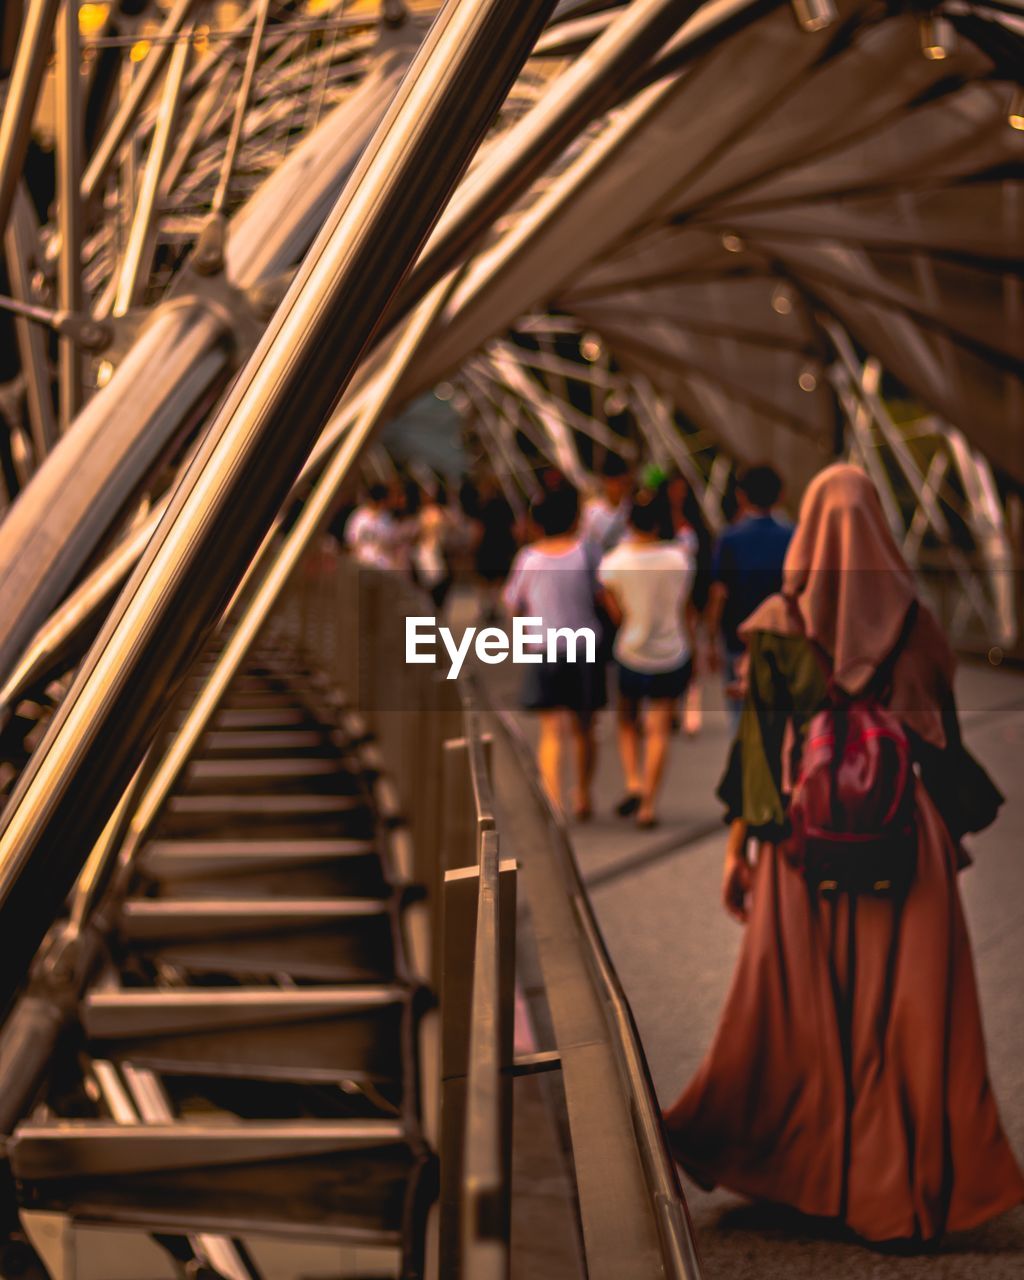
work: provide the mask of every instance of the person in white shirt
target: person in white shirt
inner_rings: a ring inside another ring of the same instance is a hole
[[[663,539],[665,524],[663,491],[640,490],[632,502],[627,537],[600,561],[598,580],[604,590],[604,606],[618,627],[612,652],[618,669],[619,693],[617,717],[619,745],[627,792],[616,811],[622,816],[636,815],[637,824],[645,828],[656,825],[656,804],[667,760],[676,703],[685,693],[692,675],[693,638],[690,599],[696,573],[695,559],[682,543]],[[645,703],[642,762],[638,716]]]
[[[366,500],[349,517],[344,530],[344,541],[359,564],[376,568],[395,568],[393,550],[396,539],[396,524],[388,508],[389,494],[387,486],[375,483],[369,489]]]
[[[452,583],[452,576],[447,553],[447,543],[452,527],[452,520],[447,504],[447,493],[442,485],[436,493],[424,492],[418,519],[417,537],[411,553],[414,572],[417,580],[430,596],[436,609],[440,614]]]

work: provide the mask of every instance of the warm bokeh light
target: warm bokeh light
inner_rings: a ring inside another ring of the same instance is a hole
[[[107,22],[110,11],[110,3],[83,3],[79,9],[79,29],[82,37],[92,37],[99,34]]]

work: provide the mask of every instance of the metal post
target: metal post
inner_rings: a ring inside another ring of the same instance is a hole
[[[461,1274],[468,1280],[508,1280],[511,1259],[510,1236],[512,1166],[514,1025],[515,1017],[517,867],[514,860],[498,860],[498,834],[491,832],[483,834],[472,974],[473,978],[470,1037],[467,1058],[465,1126],[460,1173],[461,1189],[459,1214]]]
[[[19,315],[14,321],[22,370],[25,378],[25,390],[35,458],[37,465],[56,441],[57,435],[49,377],[46,334],[31,321]],[[5,236],[6,259],[12,292],[19,301],[29,303],[32,297],[31,264],[36,258],[38,250],[38,232],[35,213],[23,184],[17,188]]]
[[[169,64],[156,127],[146,163],[137,203],[129,234],[112,309],[113,316],[124,316],[132,305],[141,301],[149,273],[154,244],[158,209],[157,202],[161,176],[176,129],[182,86],[190,50],[187,41],[182,41],[174,47]]]
[[[98,194],[100,187],[131,127],[153,88],[168,53],[175,43],[167,38],[178,36],[199,0],[177,0],[142,62],[109,127],[93,153],[82,179],[81,193],[84,201],[89,202]]]
[[[50,50],[50,42],[60,0],[30,0],[25,8],[22,29],[0,120],[0,233],[6,230],[25,160],[37,101]]]
[[[443,883],[443,952],[440,987],[441,993],[440,1250],[439,1275],[462,1275],[462,1222],[467,1110],[467,1076],[482,1063],[470,1061],[474,1030],[474,1007],[482,1022],[485,1013],[495,1034],[490,1066],[503,1073],[492,1102],[498,1150],[485,1162],[500,1176],[504,1172],[506,1197],[510,1178],[512,1079],[505,1069],[511,1065],[514,1027],[514,974],[516,867],[513,861],[497,863],[497,835],[490,831],[481,842],[481,855],[492,862],[490,884],[481,884],[482,866],[477,865],[446,871]],[[488,965],[478,964],[481,950],[488,952]],[[486,935],[477,934],[482,909]],[[478,981],[488,981],[488,991],[475,991]],[[496,901],[481,902],[496,891]],[[495,1155],[500,1169],[493,1169]]]
[[[60,308],[74,316],[82,312],[81,247],[83,233],[79,187],[83,162],[83,123],[78,15],[77,0],[64,0],[56,30],[57,75],[56,82],[57,112],[57,206],[60,243],[58,270],[58,296]],[[80,351],[73,338],[63,335],[58,338],[58,372],[60,429],[66,431],[82,403],[82,364]]]
[[[250,98],[269,9],[269,0],[260,0],[235,105],[230,133],[208,219],[201,233],[196,250],[196,266],[203,271],[221,270],[223,264],[224,216],[231,179],[240,146],[245,115]]]
[[[12,943],[0,990],[0,1008],[13,995],[36,948],[188,670],[255,552],[332,407],[380,323],[380,319],[553,8],[554,0],[460,0],[440,13],[391,107],[250,362],[241,373],[204,438],[136,572],[120,597],[11,799],[0,832],[0,926]]]

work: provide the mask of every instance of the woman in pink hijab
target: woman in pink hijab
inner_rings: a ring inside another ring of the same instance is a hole
[[[1024,1180],[1004,1135],[989,1083],[973,964],[957,886],[957,871],[967,863],[959,838],[992,822],[1002,797],[962,744],[952,689],[954,659],[933,616],[917,600],[914,581],[886,525],[877,493],[864,472],[840,464],[824,470],[809,487],[785,564],[783,593],[766,601],[744,624],[749,656],[748,692],[736,745],[720,792],[732,819],[723,890],[727,909],[747,925],[737,969],[711,1051],[689,1087],[664,1116],[677,1161],[703,1186],[720,1184],[751,1197],[789,1205],[807,1214],[838,1220],[866,1241],[923,1241],[977,1225],[1024,1200]],[[870,689],[880,668],[886,671],[886,703],[905,728],[917,767],[915,790],[916,862],[906,894],[821,892],[785,854],[789,778],[798,777],[800,745],[811,718],[837,693],[855,697]],[[750,836],[759,843],[755,865],[746,859]]]

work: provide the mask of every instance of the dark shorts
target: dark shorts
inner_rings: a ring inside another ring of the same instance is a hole
[[[677,668],[666,672],[640,672],[617,662],[619,695],[623,698],[635,701],[646,699],[675,699],[681,697],[686,691],[692,676],[693,667],[692,658]]]
[[[528,710],[567,709],[586,718],[607,704],[605,663],[569,662],[563,658],[557,661],[530,665],[525,668],[521,697],[522,708]]]

